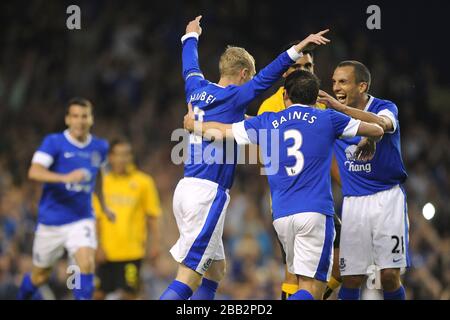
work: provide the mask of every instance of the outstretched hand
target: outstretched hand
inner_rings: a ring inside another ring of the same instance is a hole
[[[314,34],[311,34],[295,46],[296,51],[299,52],[313,50],[316,46],[329,44],[330,40],[322,36],[330,30],[326,29]]]
[[[203,16],[199,15],[193,20],[189,22],[186,28],[186,34],[189,33],[194,32],[198,34],[200,36],[202,32],[202,29],[200,25],[200,21],[202,17]]]

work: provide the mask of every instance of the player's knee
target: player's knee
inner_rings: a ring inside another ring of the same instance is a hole
[[[77,263],[81,273],[85,273],[85,274],[89,273],[93,273],[95,269],[95,264],[94,259],[90,257],[85,257],[87,258],[79,259],[79,261]]]
[[[385,270],[381,270],[381,281],[382,285],[385,290],[393,290],[399,287],[400,283],[400,273],[399,269],[383,269]]]
[[[206,278],[214,281],[219,282],[225,277],[226,269],[226,264],[225,260],[221,260],[219,261],[214,261],[214,262],[205,274]]]
[[[364,280],[364,276],[343,276],[342,278],[343,286],[350,289],[356,289],[360,288]]]

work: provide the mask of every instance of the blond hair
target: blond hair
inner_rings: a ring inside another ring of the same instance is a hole
[[[221,76],[233,76],[238,74],[242,69],[247,68],[252,76],[256,73],[255,66],[255,60],[252,55],[247,52],[244,48],[232,46],[227,46],[225,52],[221,55],[219,63],[219,70]]]

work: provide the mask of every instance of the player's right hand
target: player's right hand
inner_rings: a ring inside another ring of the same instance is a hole
[[[200,21],[202,17],[203,16],[199,15],[193,20],[189,22],[186,28],[186,34],[189,33],[194,32],[198,34],[200,36],[202,32],[202,29],[200,25]]]
[[[185,129],[190,132],[193,132],[194,130],[194,126],[195,116],[191,103],[189,103],[188,106],[188,112],[184,117],[184,129]]]
[[[327,29],[319,32],[315,34],[311,34],[295,46],[296,51],[299,52],[313,50],[316,46],[321,45],[325,45],[327,44],[331,41],[323,36],[323,35],[329,31],[329,29]]]
[[[80,168],[82,169],[78,169],[74,170],[67,174],[63,176],[63,182],[66,183],[79,183],[87,180],[88,176],[88,172],[86,169]]]

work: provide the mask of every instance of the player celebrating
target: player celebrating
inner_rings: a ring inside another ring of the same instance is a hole
[[[134,164],[131,144],[126,139],[116,139],[111,142],[108,162],[112,170],[103,175],[103,186],[106,205],[116,213],[116,220],[113,224],[104,217],[96,196],[94,200],[94,208],[98,218],[98,226],[99,248],[97,254],[99,266],[98,271],[98,276],[100,280],[100,287],[96,294],[96,299],[104,298],[105,294],[117,292],[121,299],[134,299],[138,297],[140,286],[140,267],[146,253],[147,245],[147,228],[151,238],[151,242],[148,251],[149,260],[153,262],[159,251],[160,240],[158,224],[158,219],[161,213],[159,196],[152,177],[137,169]]]
[[[272,171],[268,178],[272,199],[273,224],[286,254],[286,262],[289,272],[298,276],[298,291],[289,297],[290,300],[303,300],[322,299],[326,284],[331,273],[333,250],[333,241],[335,233],[333,220],[334,210],[330,174],[333,143],[339,138],[349,138],[359,134],[379,139],[383,134],[382,128],[377,125],[356,120],[330,109],[320,110],[314,107],[319,89],[319,81],[316,76],[309,72],[300,70],[292,73],[286,78],[284,98],[286,109],[277,113],[267,112],[256,117],[232,124],[213,122],[199,123],[203,134],[209,135],[211,129],[218,130],[220,138],[234,138],[238,144],[258,144],[262,150],[264,164],[269,162],[266,156],[278,152],[278,170]],[[195,129],[191,111],[185,118],[185,127],[189,130]]]
[[[92,298],[94,287],[94,260],[97,243],[94,217],[91,203],[92,193],[94,189],[99,198],[105,213],[113,221],[114,215],[106,206],[103,199],[101,179],[96,183],[96,178],[100,178],[100,167],[105,162],[109,143],[90,134],[90,130],[93,124],[93,106],[87,99],[76,98],[69,101],[67,107],[65,121],[68,129],[61,133],[51,134],[46,137],[32,158],[32,163],[28,174],[30,179],[44,183],[42,196],[39,205],[38,222],[33,247],[33,267],[31,273],[24,276],[18,295],[18,299],[29,299],[36,294],[39,298],[38,287],[47,282],[53,265],[64,254],[64,247],[80,269],[79,281],[73,292],[76,300],[84,300]]]
[[[224,146],[216,146],[191,134],[189,162],[185,164],[184,177],[178,184],[174,194],[174,213],[181,236],[170,252],[179,265],[177,276],[162,295],[160,299],[213,299],[219,282],[223,278],[225,270],[225,258],[222,237],[225,212],[230,198],[228,192],[233,180],[237,156],[236,151],[230,160]],[[254,98],[275,83],[287,68],[301,57],[301,51],[330,42],[322,36],[327,30],[311,35],[279,56],[252,79],[255,73],[255,60],[244,48],[228,47],[222,55],[219,62],[220,80],[217,84],[205,80],[198,65],[197,42],[202,30],[199,23],[202,16],[198,16],[195,20],[191,21],[186,28],[186,34],[182,37],[183,49],[183,72],[187,101],[192,103],[199,118],[206,120],[219,120],[229,123],[243,120],[247,106]],[[204,274],[204,277],[200,287],[198,287]],[[197,287],[197,292],[193,294]]]
[[[335,251],[332,275],[328,284],[324,295],[324,299],[327,299],[340,284],[339,263],[339,247],[341,223],[336,214],[334,220],[336,232],[336,236],[333,243]],[[283,96],[284,88],[282,85],[276,92],[262,103],[257,114],[259,115],[265,112],[276,112],[285,110],[284,98]],[[283,78],[285,78],[291,73],[296,70],[305,70],[314,73],[314,59],[312,51],[304,51],[303,56],[299,59],[283,74]],[[298,281],[295,274],[290,274],[285,264],[285,279],[282,284],[281,289],[281,299],[285,300],[292,294],[298,291]],[[335,159],[333,157],[331,175],[334,181],[340,185],[339,173]],[[325,105],[321,103],[316,103],[316,107],[320,109],[326,109]],[[281,247],[283,263],[285,262],[285,253]],[[288,44],[287,48],[289,48],[299,41]]]
[[[343,279],[343,285],[339,293],[339,299],[359,299],[361,286],[370,265],[375,264],[381,269],[381,281],[385,299],[405,300],[405,291],[400,280],[400,269],[410,265],[408,250],[408,222],[405,190],[402,186],[407,176],[402,160],[400,144],[400,131],[397,106],[390,101],[378,99],[368,94],[371,80],[370,72],[365,65],[356,61],[342,61],[335,70],[333,77],[333,90],[338,100],[323,92],[320,93],[321,101],[333,108],[355,118],[380,125],[386,133],[375,149],[375,143],[370,139],[355,138],[337,141],[334,148],[341,176],[343,197],[340,268]],[[371,160],[365,162],[359,160]]]

